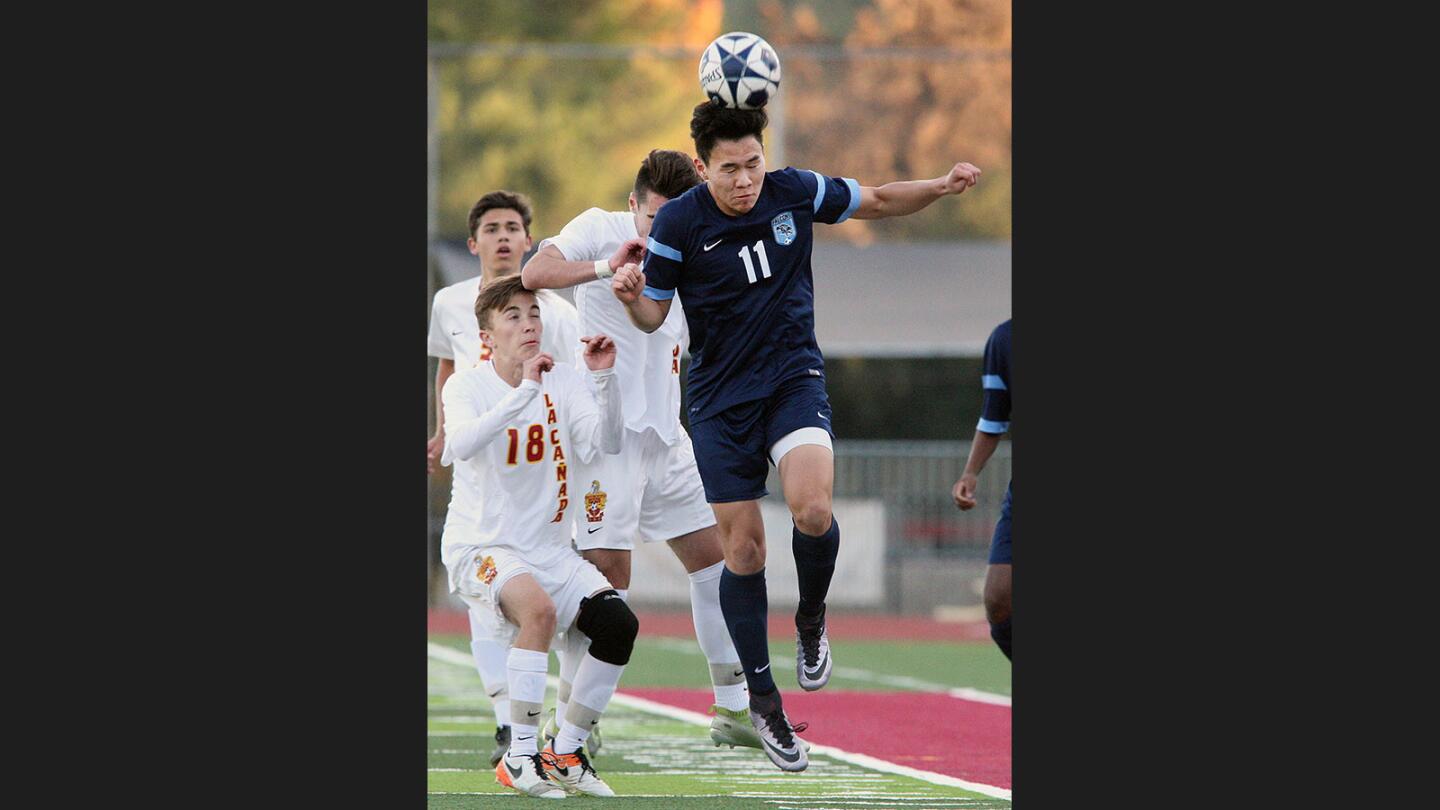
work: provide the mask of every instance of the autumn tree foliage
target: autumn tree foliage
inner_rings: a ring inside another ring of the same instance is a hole
[[[1011,21],[1009,0],[874,0],[858,10],[843,44],[849,53],[844,60],[805,58],[794,52],[786,57],[786,46],[825,42],[820,10],[808,3],[783,4],[770,0],[760,5],[771,41],[784,58],[784,85],[786,162],[831,174],[851,176],[869,186],[893,180],[934,177],[962,159],[978,165],[984,172],[981,184],[956,201],[943,201],[907,218],[849,223],[825,231],[824,236],[865,242],[877,237],[922,239],[1001,238],[1010,236],[1011,92]],[[915,55],[867,56],[859,49],[892,50]]]

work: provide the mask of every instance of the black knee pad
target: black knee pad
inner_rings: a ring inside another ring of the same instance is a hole
[[[614,589],[604,591],[582,600],[575,627],[591,639],[589,654],[599,660],[618,666],[627,665],[638,631],[638,619]]]

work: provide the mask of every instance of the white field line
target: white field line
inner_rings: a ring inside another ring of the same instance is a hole
[[[812,743],[810,751],[875,770],[906,776],[935,784],[956,787],[996,798],[1012,800],[1012,790],[968,781],[950,776],[900,765],[862,754],[845,751],[841,749]],[[709,728],[711,720],[707,715],[671,706],[617,691],[611,702]],[[427,652],[430,657],[440,661],[470,668],[475,667],[472,656],[427,641]],[[558,687],[559,678],[550,674],[547,678],[550,685]]]
[[[955,688],[906,676],[886,675],[854,667],[836,666],[833,674],[856,680],[925,692],[945,694],[958,699],[1008,707],[1012,705],[1012,697],[969,688]],[[655,638],[642,638],[637,642],[655,646],[668,651],[693,654],[697,656],[703,656],[696,643],[677,639]]]

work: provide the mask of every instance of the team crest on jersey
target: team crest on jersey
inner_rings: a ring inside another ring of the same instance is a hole
[[[772,231],[776,241],[780,245],[789,245],[795,240],[796,232],[792,213],[786,210],[771,220]]]
[[[491,556],[486,556],[479,562],[476,577],[488,585],[493,581],[497,573],[497,568]]]
[[[600,481],[592,480],[591,491],[584,496],[587,521],[593,523],[601,522],[603,520],[607,497],[606,493],[600,490]]]

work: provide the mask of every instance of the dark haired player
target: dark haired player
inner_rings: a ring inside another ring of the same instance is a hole
[[[832,432],[822,356],[815,341],[811,260],[813,223],[900,216],[916,212],[943,196],[961,193],[976,182],[981,171],[969,163],[958,163],[943,177],[873,186],[792,168],[767,173],[761,136],[768,120],[764,110],[737,110],[706,102],[693,109],[691,132],[707,182],[670,201],[655,217],[643,267],[621,267],[611,285],[637,327],[652,332],[664,323],[676,293],[682,300],[691,338],[689,422],[701,479],[720,529],[725,565],[718,590],[726,625],[744,667],[750,694],[750,717],[771,760],[784,771],[803,771],[809,760],[786,715],[770,669],[766,629],[768,607],[764,571],[766,549],[759,500],[766,495],[767,462],[776,464],[793,521],[792,548],[798,573],[797,678],[803,689],[816,690],[826,685],[833,667],[825,627],[825,602],[838,549],[839,529],[831,512],[833,481]]]

